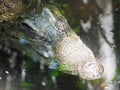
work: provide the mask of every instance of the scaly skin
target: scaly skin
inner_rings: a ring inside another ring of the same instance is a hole
[[[58,42],[56,46],[55,47],[55,56],[57,60],[57,62],[60,64],[62,64],[66,67],[62,69],[64,70],[62,71],[69,73],[76,74],[83,79],[91,80],[100,78],[103,73],[103,67],[101,63],[97,60],[96,59],[93,54],[91,50],[87,47],[85,45],[76,34],[71,34],[71,35],[64,37],[62,41]]]
[[[55,7],[52,7],[51,11],[47,8],[43,8],[42,14],[40,16],[36,17],[33,19],[25,19],[23,22],[32,28],[37,35],[36,38],[41,37],[42,37],[47,41],[45,42],[49,42],[49,44],[44,45],[46,49],[47,50],[43,52],[42,53],[38,47],[35,49],[44,56],[48,58],[52,58],[58,63],[60,68],[59,69],[67,73],[78,75],[82,78],[85,79],[90,80],[100,78],[103,73],[103,67],[101,63],[97,60],[92,52],[81,40],[73,31],[68,24],[66,19],[59,13]],[[39,42],[41,42],[40,39]],[[33,47],[35,47],[34,44]],[[46,52],[47,54],[44,53]],[[62,69],[61,67],[62,64]]]

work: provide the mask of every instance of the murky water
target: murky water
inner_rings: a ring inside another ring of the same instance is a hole
[[[18,50],[0,43],[0,90],[118,90],[120,89],[119,84],[119,78],[117,78],[112,84],[113,77],[117,74],[116,69],[118,68],[117,65],[119,65],[119,53],[118,55],[119,49],[119,35],[117,30],[115,30],[120,28],[113,23],[117,23],[120,21],[114,20],[120,18],[114,16],[118,16],[119,7],[117,7],[118,3],[119,2],[114,2],[115,7],[112,6],[113,2],[110,1],[112,0],[90,0],[92,1],[86,0],[60,0],[62,1],[56,0],[50,0],[50,3],[55,5],[64,10],[64,14],[68,20],[68,21],[71,26],[77,33],[88,47],[90,47],[96,56],[103,64],[105,69],[104,70],[104,74],[102,78],[98,80],[85,82],[84,80],[81,80],[76,76],[69,75],[52,68],[49,68],[49,66],[43,64],[43,62],[36,61],[31,58],[26,56]],[[51,67],[56,67],[54,62]],[[118,50],[115,49],[118,48]]]

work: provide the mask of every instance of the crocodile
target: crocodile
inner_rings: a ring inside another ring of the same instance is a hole
[[[11,31],[8,36],[9,36],[8,39],[13,42],[18,44],[21,48],[21,44],[22,44],[22,48],[25,48],[21,51],[24,53],[28,52],[32,54],[29,55],[36,60],[37,59],[42,59],[46,62],[54,61],[58,63],[58,69],[66,73],[76,75],[83,79],[90,80],[96,79],[100,78],[103,74],[104,70],[104,68],[101,62],[97,59],[95,57],[92,51],[85,45],[77,34],[73,31],[65,18],[59,11],[56,7],[50,7],[46,6],[48,7],[43,7],[43,9],[41,13],[28,18],[25,18],[19,22],[19,25],[17,25],[21,28],[12,32],[12,29]],[[9,38],[10,36],[10,40]]]

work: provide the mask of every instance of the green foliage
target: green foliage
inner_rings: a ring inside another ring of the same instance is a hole
[[[81,90],[86,90],[86,87],[85,83],[81,82],[80,81],[77,85],[77,87]]]
[[[20,84],[21,86],[26,88],[26,90],[31,90],[31,88],[35,85],[33,83],[25,82],[21,82]]]
[[[30,73],[31,72],[32,73],[37,69],[38,65],[38,64],[34,62],[29,60],[30,61],[26,62],[25,66],[26,70],[26,72]]]
[[[120,67],[118,67],[115,74],[114,73],[114,77],[113,77],[112,81],[116,81],[120,75]]]
[[[74,16],[75,13],[73,9],[72,10],[72,6],[71,8],[68,3],[62,3],[58,1],[56,2],[51,3],[51,5],[56,6],[59,10],[62,15],[65,16],[68,21],[68,22],[72,28],[77,28],[75,27],[79,26],[79,19],[78,21],[79,17],[78,15],[77,18],[75,14]]]
[[[56,77],[58,77],[60,73],[59,70],[54,70],[51,72],[51,76],[52,75]]]
[[[74,65],[63,64],[59,64],[58,69],[59,71],[70,74],[77,75],[76,70],[75,72],[76,68]]]
[[[67,65],[63,64],[60,64],[58,69],[61,71],[63,71],[63,72],[67,70],[68,71],[70,71],[70,69]]]
[[[51,4],[58,7],[59,8],[68,8],[70,6],[67,4],[55,3],[56,2],[52,3]]]
[[[118,5],[120,5],[120,0],[118,0]]]
[[[53,82],[53,80],[51,79],[54,75],[54,77],[58,77],[60,74],[59,70],[55,69],[57,70],[50,70],[48,79],[48,83],[50,86]]]
[[[65,15],[65,11],[63,10],[61,10],[61,14],[64,15]]]
[[[64,9],[65,8],[68,8],[69,7],[68,4],[63,4]]]
[[[58,8],[54,11],[55,15],[56,13],[58,17],[60,13],[60,15],[63,14],[61,15],[66,16],[65,10],[70,7],[68,5],[68,4],[54,3],[56,2],[50,4],[53,6],[56,6]]]
[[[73,29],[75,33],[79,34],[80,32],[81,31],[77,28],[76,28],[74,29]]]

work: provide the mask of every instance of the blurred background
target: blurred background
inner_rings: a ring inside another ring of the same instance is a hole
[[[97,58],[101,61],[104,67],[104,74],[102,78],[95,80],[88,81],[82,80],[81,80],[76,76],[75,76],[58,71],[60,70],[55,69],[53,68],[57,65],[53,62],[51,62],[51,66],[44,65],[43,63],[36,60],[35,56],[31,55],[35,52],[31,52],[31,50],[27,51],[27,55],[24,55],[23,50],[20,51],[19,46],[14,43],[13,42],[14,47],[7,44],[8,37],[7,34],[4,38],[5,42],[3,43],[1,38],[0,49],[0,90],[120,90],[120,54],[119,56],[120,50],[120,29],[120,0],[41,0],[25,0],[27,1],[22,0],[23,1],[21,2],[29,3],[31,8],[32,8],[36,7],[36,3],[41,2],[43,4],[47,4],[56,6],[60,11],[63,16],[65,16],[68,21],[69,24],[78,36],[79,35],[82,40],[93,52],[96,57]],[[0,27],[0,37],[4,36],[3,32],[5,32],[4,28],[2,28],[3,25],[7,27],[7,23],[6,25],[7,20],[2,20],[4,19],[0,17],[2,23]],[[9,7],[11,3],[10,3],[6,5]],[[25,41],[21,39],[21,43]],[[2,9],[0,12],[2,15]],[[31,3],[34,2],[38,1],[35,3]],[[2,4],[2,0],[0,2]],[[9,1],[13,1],[15,0],[11,0]],[[21,0],[17,0],[17,1],[21,1]],[[37,8],[39,8],[40,4]],[[15,14],[18,15],[19,13]],[[39,14],[39,9],[38,12]],[[9,17],[10,18],[13,16]],[[31,56],[33,57],[28,57]]]

